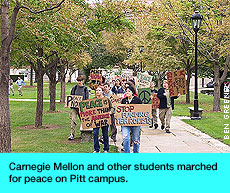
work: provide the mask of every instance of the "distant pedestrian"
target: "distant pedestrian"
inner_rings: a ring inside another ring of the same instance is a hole
[[[83,96],[82,100],[88,100],[89,98],[89,91],[87,87],[85,86],[84,85],[84,77],[80,75],[77,79],[78,84],[73,87],[70,94],[73,95]],[[80,108],[71,108],[70,116],[71,122],[71,127],[70,136],[69,134],[68,140],[73,140],[74,138],[75,131],[77,124],[77,118],[78,116],[80,120],[79,109]]]
[[[19,96],[22,96],[22,85],[24,84],[25,87],[25,82],[20,78],[22,77],[18,77],[18,79],[15,84],[19,85],[18,86]]]
[[[13,79],[12,81],[11,77],[9,77],[9,94],[10,96],[10,91],[11,91],[13,96],[14,96],[14,92],[13,83]]]
[[[159,109],[159,116],[161,123],[161,128],[162,130],[165,129],[166,133],[171,133],[169,129],[170,129],[170,123],[172,115],[172,111],[174,108],[174,99],[177,99],[179,96],[170,97],[169,92],[168,86],[168,82],[169,81],[165,80],[163,82],[163,88],[160,88],[158,92],[157,96],[160,100]]]

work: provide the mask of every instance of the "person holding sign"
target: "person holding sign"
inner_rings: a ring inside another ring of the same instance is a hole
[[[79,75],[77,79],[78,84],[73,87],[71,91],[71,95],[76,95],[84,97],[82,99],[82,100],[86,100],[89,99],[89,91],[87,87],[82,84],[84,84],[84,80],[83,76]],[[72,106],[70,114],[71,124],[71,130],[70,134],[68,138],[68,140],[72,140],[74,139],[74,135],[77,124],[77,116],[78,116],[80,120],[79,109],[80,108],[73,108]]]
[[[152,128],[153,126],[153,124],[156,130],[158,126],[157,121],[157,113],[156,109],[153,109],[152,107],[152,113],[153,119],[152,117],[152,122],[151,126],[148,127]],[[151,94],[153,94],[157,93],[157,90],[155,88],[155,83],[153,82],[150,83]],[[150,98],[153,99],[153,97],[154,96],[150,95]]]
[[[111,113],[111,126],[110,124],[111,132],[111,138],[114,142],[115,144],[116,140],[117,130],[115,123],[115,120],[114,113]],[[112,94],[112,91],[110,89],[110,85],[109,83],[105,83],[104,86],[103,91],[104,89],[104,96],[108,97],[109,99]]]
[[[109,140],[108,131],[109,125],[106,125],[101,127],[103,136],[104,146],[104,153],[108,153],[109,151]],[[94,147],[94,153],[98,153],[100,152],[100,148],[98,136],[99,136],[99,131],[100,127],[96,127],[98,128],[93,128]],[[95,94],[97,99],[101,99],[105,96],[103,94],[103,89],[100,85],[99,87],[97,87]],[[108,98],[110,114],[114,113],[114,107],[113,109],[112,104],[109,98]]]
[[[139,153],[140,139],[140,126],[122,126],[122,134],[124,150],[125,153],[130,153],[130,131],[132,132],[133,150],[134,153]],[[121,104],[142,104],[142,103],[141,99],[135,96],[134,97],[135,92],[134,88],[130,86],[129,85],[126,89],[126,96],[121,102]]]
[[[170,97],[169,92],[168,86],[168,82],[169,81],[165,80],[163,82],[163,88],[160,88],[158,92],[157,96],[160,100],[159,109],[159,117],[161,121],[161,129],[163,130],[165,128],[166,133],[171,133],[169,129],[170,129],[170,123],[172,115],[172,111],[174,108],[174,99],[175,99],[179,97],[179,93],[178,96]],[[166,127],[165,125],[166,123]]]

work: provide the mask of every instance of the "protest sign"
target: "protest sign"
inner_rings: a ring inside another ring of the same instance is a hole
[[[78,108],[80,100],[81,102],[83,97],[84,96],[72,95],[68,95],[66,98],[66,102],[64,107],[69,107]]]
[[[97,80],[101,81],[102,79],[102,70],[99,70],[93,69],[91,70],[90,71],[90,79],[93,80]]]
[[[155,94],[152,94],[152,109],[156,109],[159,108],[160,99],[157,97],[157,93],[153,93]]]
[[[100,70],[92,69],[90,72],[90,78],[89,87],[94,90],[96,90],[96,89],[98,86],[99,85],[102,83],[102,70]]]
[[[126,79],[132,77],[133,75],[133,70],[131,69],[122,69],[121,76],[121,77]]]
[[[111,123],[109,106],[109,102],[107,97],[105,97],[100,99],[96,98],[86,100],[79,102],[79,112],[83,129],[98,128],[98,127],[109,126]]]
[[[110,97],[111,103],[112,101],[113,106],[117,104],[121,104],[122,98],[123,100],[123,95],[111,95]]]
[[[167,72],[167,78],[169,87],[169,91],[170,97],[174,96],[178,96],[178,94],[185,95],[183,94],[187,94],[186,83],[185,75],[185,71],[183,70],[179,70],[177,71]]]
[[[151,89],[149,88],[141,88],[139,89],[138,90],[138,96],[141,100],[143,104],[152,104],[151,97],[150,99],[151,93]]]
[[[120,105],[116,105],[115,108],[115,115],[116,113],[115,120],[115,124],[118,126],[146,126],[151,125],[151,111],[152,105],[146,104],[122,104]]]
[[[148,88],[150,87],[150,83],[152,80],[152,76],[150,76],[150,75],[139,72],[137,74],[137,88]]]

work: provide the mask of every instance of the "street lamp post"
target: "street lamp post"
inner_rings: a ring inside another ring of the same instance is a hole
[[[193,120],[200,120],[201,118],[198,112],[198,82],[197,71],[198,67],[197,60],[197,34],[201,25],[201,20],[202,22],[203,17],[198,11],[194,11],[196,12],[192,15],[191,20],[192,26],[195,33],[195,87],[194,104],[194,112],[192,117],[190,118]]]

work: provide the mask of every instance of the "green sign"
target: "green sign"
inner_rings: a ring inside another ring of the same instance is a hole
[[[151,89],[149,88],[141,88],[139,89],[138,90],[138,96],[141,100],[143,104],[152,104],[152,101],[150,97],[151,95]]]

